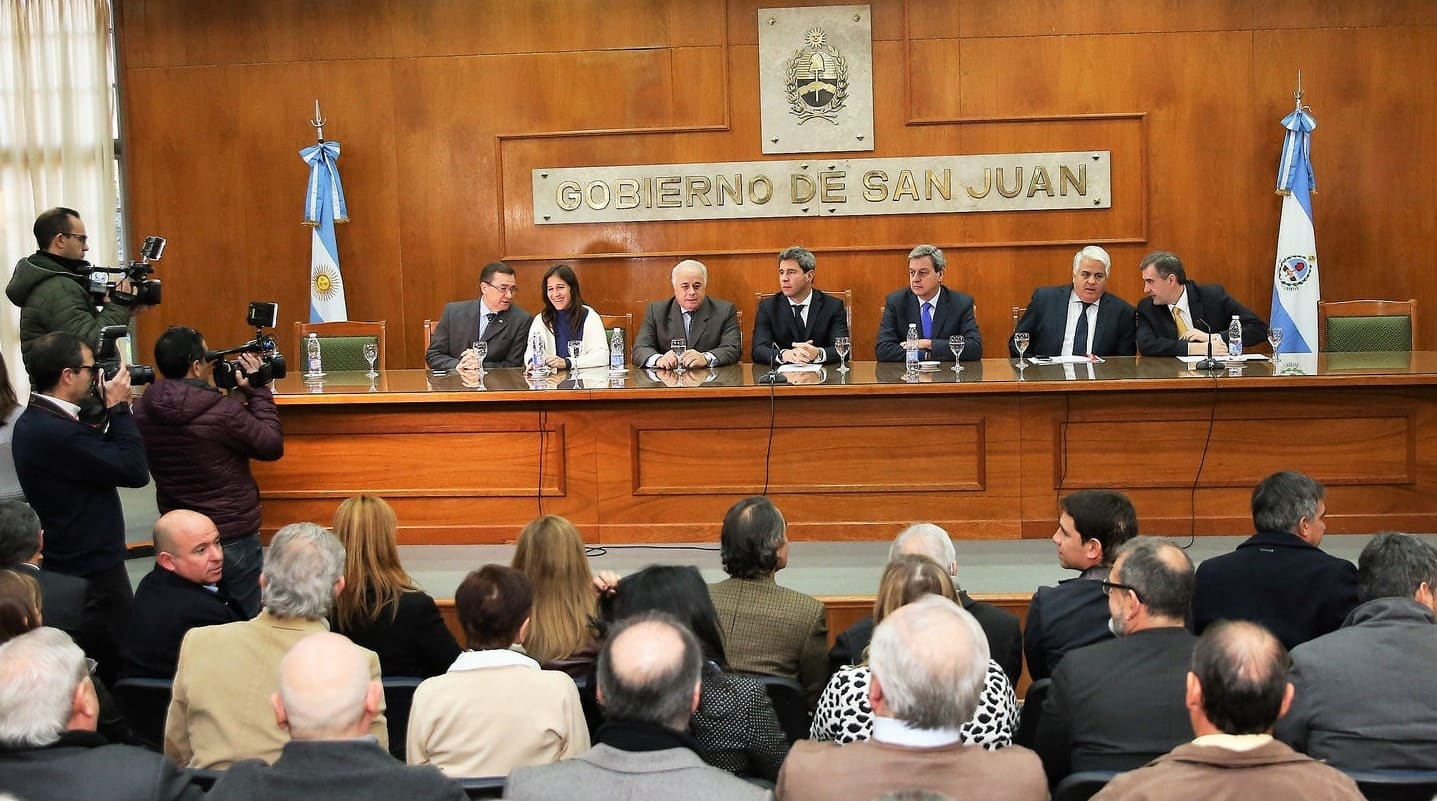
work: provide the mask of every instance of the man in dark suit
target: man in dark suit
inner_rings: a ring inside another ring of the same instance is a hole
[[[1201,285],[1188,281],[1183,263],[1174,253],[1156,251],[1145,256],[1141,263],[1145,298],[1137,306],[1136,342],[1138,354],[1153,356],[1206,355],[1210,339],[1212,352],[1220,357],[1227,353],[1227,333],[1231,317],[1238,316],[1242,327],[1242,341],[1245,349],[1265,341],[1268,326],[1252,312],[1227,294],[1221,284]]]
[[[384,800],[400,798],[424,801],[464,801],[464,789],[431,766],[404,766],[367,734],[381,707],[383,692],[380,682],[371,678],[366,653],[340,634],[324,632],[310,635],[293,646],[280,663],[278,690],[272,700],[277,725],[291,736],[272,767],[259,760],[239,761],[227,769],[205,798],[210,800],[272,798]]]
[[[673,298],[654,301],[648,305],[645,316],[632,348],[632,358],[635,366],[651,369],[672,370],[682,366],[689,369],[723,366],[736,363],[741,356],[742,336],[737,323],[737,311],[733,303],[707,296],[708,273],[705,265],[695,260],[683,260],[672,269],[671,278],[674,293]],[[674,339],[684,339],[688,347],[682,355],[672,353],[670,346]]]
[[[780,287],[781,291],[758,304],[751,355],[756,364],[786,363],[791,364],[837,363],[840,359],[833,346],[836,338],[849,336],[847,311],[842,301],[813,288],[816,266],[816,256],[804,248],[795,246],[782,251],[778,256]]]
[[[186,632],[196,627],[234,622],[248,618],[239,605],[228,596],[221,584],[224,556],[217,527],[207,516],[188,510],[174,510],[163,515],[154,526],[155,568],[140,581],[131,609],[127,639],[122,645],[123,676],[173,679],[176,671],[180,646]]]
[[[1193,610],[1194,630],[1200,634],[1210,624],[1221,619],[1251,620],[1265,625],[1288,649],[1339,628],[1358,603],[1358,573],[1353,563],[1321,551],[1319,546],[1325,531],[1325,490],[1320,483],[1298,471],[1283,471],[1267,477],[1253,490],[1251,508],[1256,534],[1239,545],[1235,551],[1205,560],[1199,567]]]
[[[1042,759],[1050,784],[1055,785],[1072,771],[1133,770],[1192,738],[1193,734],[1185,704],[1187,677],[1196,638],[1184,627],[1193,595],[1193,566],[1184,551],[1159,538],[1136,537],[1121,548],[1108,580],[1102,582],[1116,638],[1069,652],[1055,671],[1041,714],[1033,747]]]
[[[41,569],[43,534],[38,516],[30,506],[23,501],[13,500],[0,503],[0,568],[20,571],[35,578],[40,587],[45,625],[63,630],[83,647],[82,626],[84,617],[87,583],[84,579]]]
[[[1035,289],[1015,330],[1030,334],[1030,342],[1026,354],[1030,356],[1132,356],[1136,353],[1135,342],[1136,324],[1134,306],[1105,290],[1111,267],[1111,257],[1102,247],[1088,245],[1074,255],[1071,285],[1066,284]],[[1010,338],[1009,346],[1011,357],[1019,355]]]
[[[889,293],[886,299],[875,349],[876,360],[883,362],[900,362],[905,360],[907,331],[910,325],[915,326],[919,337],[917,344],[921,358],[954,362],[954,354],[949,344],[951,335],[963,335],[965,342],[960,357],[962,361],[976,361],[982,359],[982,342],[974,311],[975,305],[972,296],[942,286],[947,262],[943,252],[935,246],[924,244],[913,248],[908,257],[909,288]]]
[[[488,343],[488,350],[483,363],[484,368],[518,367],[522,365],[531,315],[512,303],[518,288],[513,268],[502,262],[492,262],[482,269],[480,279],[480,295],[478,299],[448,303],[433,331],[426,354],[426,362],[433,371],[478,371],[480,364],[471,345],[479,339]]]

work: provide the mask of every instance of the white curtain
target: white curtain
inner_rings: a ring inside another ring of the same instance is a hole
[[[37,249],[31,226],[41,210],[63,205],[78,211],[86,224],[92,264],[114,265],[117,259],[118,219],[112,119],[110,0],[0,0],[0,205],[0,259],[4,264],[7,284],[15,262]],[[19,310],[8,299],[0,300],[0,343],[12,382],[23,399],[29,387],[20,358],[18,331]]]

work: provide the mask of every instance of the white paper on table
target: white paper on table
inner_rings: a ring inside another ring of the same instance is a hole
[[[783,364],[778,367],[778,373],[803,373],[807,372],[816,373],[820,373],[824,370],[822,364]]]
[[[1030,357],[1028,361],[1032,364],[1036,365],[1055,364],[1081,364],[1104,363],[1104,359],[1100,357],[1085,355],[1059,355],[1048,357]]]
[[[1248,361],[1268,361],[1269,357],[1264,354],[1244,354],[1236,358],[1223,354],[1221,355],[1215,352],[1212,357],[1219,362]],[[1208,357],[1201,355],[1192,355],[1188,356],[1181,356],[1175,357],[1186,364],[1195,364],[1202,361]]]

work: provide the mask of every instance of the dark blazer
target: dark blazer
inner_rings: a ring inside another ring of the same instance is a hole
[[[201,801],[207,797],[172,761],[160,754],[129,745],[108,745],[102,736],[92,732],[68,731],[53,745],[34,749],[0,748],[0,792],[31,801],[69,801],[82,798],[102,798],[115,801]]]
[[[1052,683],[1042,708],[1034,748],[1042,759],[1050,784],[1055,784],[1071,772],[1102,770],[1124,771],[1140,767],[1194,737],[1185,703],[1187,676],[1196,639],[1185,627],[1150,629],[1071,651],[1053,673]]]
[[[427,678],[445,673],[462,651],[444,622],[432,597],[420,591],[409,591],[400,596],[397,606],[382,611],[376,622],[348,629],[335,625],[334,630],[350,638],[354,643],[378,653],[382,676],[414,676]]]
[[[44,570],[28,563],[22,563],[16,569],[27,573],[37,580],[40,587],[45,625],[65,631],[83,648],[84,644],[81,636],[88,582],[82,578]]]
[[[688,334],[684,332],[683,311],[673,297],[649,303],[632,348],[632,360],[635,367],[643,367],[650,357],[666,353],[673,338],[687,338],[689,348],[702,352],[711,352],[715,358],[715,366],[722,366],[738,362],[742,354],[742,335],[737,323],[737,312],[734,303],[709,297],[693,313]]]
[[[933,349],[923,357],[944,361],[953,361],[953,353],[948,344],[949,337],[956,334],[966,337],[960,361],[976,361],[982,358],[981,336],[974,312],[975,306],[973,298],[967,294],[940,286],[933,313],[932,333]],[[902,347],[909,323],[917,326],[922,334],[920,300],[910,289],[902,289],[889,294],[886,298],[875,349],[877,361],[903,362],[906,353]]]
[[[240,621],[247,618],[238,605],[229,599],[222,588],[213,592],[157,565],[139,583],[131,606],[126,638],[121,644],[122,676],[172,679],[176,671],[180,646],[185,634],[192,628]]]
[[[982,627],[989,643],[991,659],[1000,665],[1015,687],[1023,670],[1022,634],[1017,616],[990,604],[973,600],[966,592],[959,591],[959,599],[964,609],[974,616]],[[874,627],[873,617],[869,615],[858,621],[836,637],[834,646],[829,650],[830,670],[835,672],[845,665],[857,664],[861,659],[872,638]]]
[[[1102,593],[1100,581],[1089,578],[1075,578],[1062,581],[1055,587],[1039,587],[1030,602],[1023,638],[1025,655],[1030,676],[1034,681],[1049,677],[1066,654],[1075,649],[1112,638],[1112,634],[1108,627],[1109,613],[1106,596]]]
[[[259,760],[243,760],[229,767],[204,797],[208,801],[268,799],[292,799],[360,801],[391,801],[398,799],[417,801],[464,801],[467,797],[460,785],[431,766],[408,766],[398,761],[371,738],[352,740],[292,740],[286,744],[272,767]]]
[[[806,326],[800,332],[795,324],[790,301],[780,292],[762,300],[757,309],[751,354],[754,363],[767,365],[776,361],[778,351],[773,346],[776,342],[779,350],[788,348],[797,342],[811,341],[814,346],[824,349],[824,363],[836,363],[840,360],[833,348],[835,338],[849,335],[846,310],[842,300],[814,289],[810,299],[810,308],[806,310]]]
[[[1244,348],[1254,346],[1264,341],[1267,334],[1267,324],[1245,307],[1227,294],[1221,284],[1201,285],[1190,281],[1186,283],[1189,307],[1195,327],[1200,329],[1205,325],[1214,333],[1222,334],[1225,339],[1232,315],[1237,315],[1242,323]],[[1155,305],[1151,297],[1144,297],[1137,306],[1136,341],[1138,354],[1157,356],[1179,356],[1188,354],[1188,343],[1178,339],[1176,324],[1168,307]]]
[[[1035,288],[1015,331],[1030,333],[1030,341],[1027,356],[1057,356],[1061,354],[1066,331],[1066,323],[1073,290],[1072,284]],[[1123,299],[1107,291],[1098,302],[1096,326],[1092,339],[1092,354],[1103,357],[1135,355],[1136,320],[1134,307]],[[1015,358],[1019,355],[1010,338],[1009,343],[1010,355]]]
[[[433,330],[425,359],[432,370],[449,370],[455,368],[462,353],[478,338],[480,306],[480,300],[476,299],[448,303]],[[490,344],[484,364],[486,368],[518,367],[522,365],[532,315],[516,305],[512,305],[508,310],[501,312],[485,329],[483,340]]]
[[[1258,532],[1229,553],[1205,560],[1197,568],[1193,604],[1194,631],[1201,634],[1208,624],[1223,619],[1253,620],[1267,627],[1288,649],[1339,628],[1358,603],[1357,569],[1351,562],[1328,554],[1288,532]]]

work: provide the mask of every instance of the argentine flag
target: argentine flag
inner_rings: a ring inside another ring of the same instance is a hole
[[[1283,119],[1282,124],[1287,129],[1278,171],[1277,190],[1283,197],[1280,225],[1278,234],[1270,325],[1284,331],[1279,350],[1284,353],[1316,353],[1318,343],[1318,305],[1320,290],[1311,201],[1315,183],[1310,160],[1310,137],[1316,126],[1315,120],[1302,104],[1300,90],[1296,110]]]
[[[310,281],[310,323],[347,321],[347,311],[334,229],[335,223],[348,222],[347,211],[337,168],[340,146],[337,141],[327,141],[302,149],[299,153],[311,169],[306,194],[304,224],[312,228],[312,251]]]

